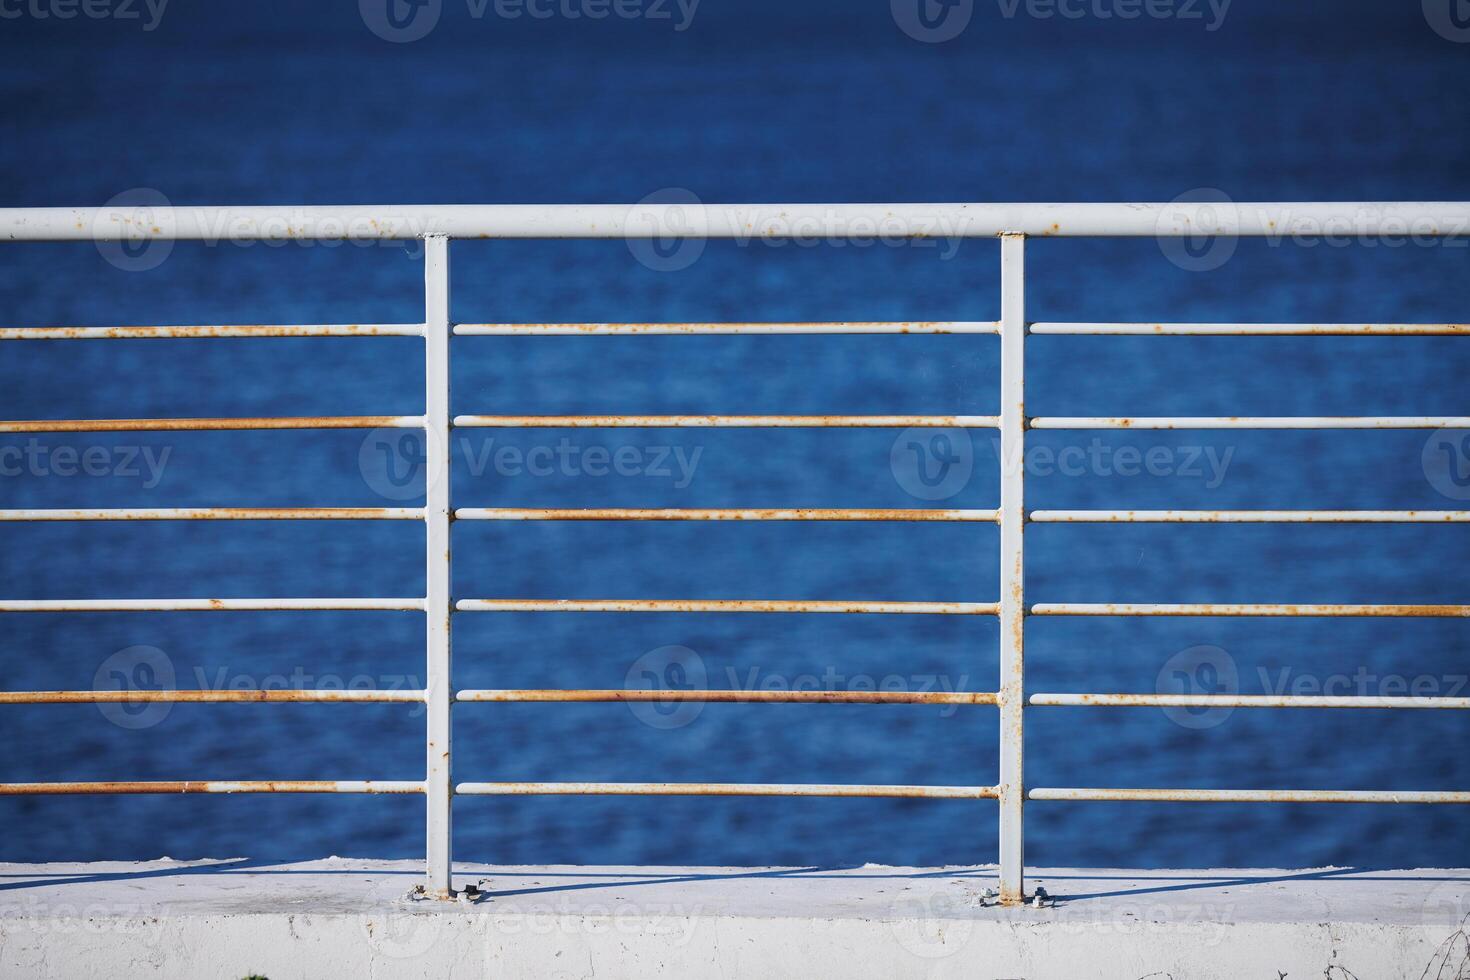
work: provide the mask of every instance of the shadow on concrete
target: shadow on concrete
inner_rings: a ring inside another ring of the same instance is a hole
[[[460,869],[454,874],[459,885],[493,879],[498,885],[508,879],[530,879],[528,886],[482,889],[487,899],[637,886],[760,879],[818,880],[822,879],[907,880],[956,879],[996,881],[998,874],[994,867],[912,870],[852,865],[718,871],[591,869],[542,870]],[[1408,871],[1397,873],[1366,868],[1333,868],[1292,872],[1215,872],[1145,871],[1068,869],[1054,874],[1038,868],[1027,881],[1045,886],[1055,904],[1113,898],[1134,898],[1144,895],[1325,880],[1377,882],[1432,882],[1469,881],[1463,874]],[[105,872],[0,873],[0,892],[34,888],[167,878],[234,875],[387,876],[419,877],[423,872],[410,868],[370,868],[303,867],[278,860],[235,858],[185,866]],[[1158,884],[1112,889],[1105,887],[1109,881]],[[1067,893],[1065,882],[1086,883],[1092,890]],[[1370,879],[1354,878],[1368,871],[1378,872]],[[555,879],[576,879],[561,884]]]

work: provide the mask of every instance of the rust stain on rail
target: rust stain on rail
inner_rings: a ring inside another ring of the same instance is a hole
[[[1421,803],[1470,804],[1470,792],[1442,791],[1300,790],[1109,788],[1038,788],[1028,792],[1028,798],[1034,800],[1180,802],[1325,803],[1383,803],[1398,804]]]
[[[1092,511],[1035,510],[1028,515],[1028,520],[1038,523],[1362,523],[1457,523],[1470,521],[1470,511],[1414,510],[1365,510],[1359,511],[1337,510],[1144,510]]]
[[[458,692],[455,700],[463,702],[564,702],[568,703],[629,702],[772,703],[922,704],[955,705],[996,705],[997,695],[991,692],[949,692],[820,690],[816,691],[666,690],[616,689],[594,690],[529,689],[525,690],[475,690]]]
[[[0,795],[183,794],[238,793],[336,793],[399,794],[422,793],[421,784],[406,782],[379,782],[367,781],[359,783],[329,780],[265,780],[261,781],[111,781],[32,783],[0,783]]]
[[[385,427],[401,427],[417,417],[407,416],[301,416],[285,417],[65,420],[0,421],[0,433],[116,432],[121,431],[227,431],[305,429],[367,429]]]
[[[939,615],[994,615],[998,610],[997,603],[810,600],[656,600],[557,599],[553,600],[519,599],[463,599],[455,603],[458,610],[468,612],[581,612],[816,613],[932,614]]]
[[[379,337],[384,336],[412,336],[413,325],[363,324],[319,325],[285,325],[243,324],[239,325],[121,326],[103,327],[81,326],[19,327],[0,328],[0,340],[131,339],[250,338],[279,337],[283,338],[349,336]]]
[[[422,513],[415,508],[349,507],[324,507],[302,508],[205,507],[201,508],[71,509],[41,510],[0,510],[0,521],[155,521],[178,520],[356,520],[379,519],[422,519]]]
[[[304,508],[284,507],[276,508],[221,507],[213,508],[185,509],[190,519],[211,520],[293,520],[372,519],[402,516],[421,517],[414,509],[403,509],[372,507],[310,507]],[[145,520],[150,518],[144,516],[129,519]]]
[[[705,428],[709,427],[752,428],[993,428],[999,423],[995,417],[985,416],[927,415],[733,415],[705,414],[701,415],[571,415],[515,416],[465,415],[455,417],[453,424],[457,427],[549,428]]]
[[[1186,604],[1144,604],[1110,603],[1094,604],[1038,603],[1032,607],[1032,613],[1038,615],[1097,615],[1263,617],[1322,616],[1366,617],[1470,617],[1470,605],[1450,604],[1236,604],[1210,603]]]
[[[467,508],[456,512],[456,519],[578,521],[860,521],[885,522],[994,522],[998,517],[994,510],[782,508],[717,508],[713,509],[643,508]]]
[[[1239,695],[1193,694],[1094,693],[1060,694],[1038,693],[1028,698],[1028,704],[1035,706],[1166,707],[1212,706],[1250,708],[1383,709],[1470,709],[1470,698],[1453,697],[1336,695]]]
[[[157,703],[348,702],[375,703],[419,702],[425,699],[423,692],[406,690],[261,689],[239,690],[230,689],[174,690],[135,689],[122,690],[0,691],[0,704]]]
[[[998,797],[998,788],[993,786],[784,784],[687,783],[508,782],[462,783],[455,788],[458,795],[639,795],[662,796],[791,796],[965,799],[992,799]]]
[[[278,519],[289,520],[296,519],[309,520],[332,519],[371,519],[401,513],[395,509],[375,507],[361,507],[273,508],[223,507],[193,510],[189,513],[200,519]]]
[[[1462,324],[1308,324],[1198,324],[1152,323],[1137,325],[1156,335],[1229,336],[1428,336],[1470,333],[1470,326]],[[1123,329],[1098,333],[1124,333]],[[1131,325],[1121,324],[1119,328]]]
[[[791,333],[805,332],[816,333],[830,332],[836,334],[847,332],[908,334],[913,333],[936,334],[994,332],[994,324],[981,322],[939,321],[778,321],[772,322],[733,321],[729,322],[597,322],[456,324],[456,332],[466,333],[593,335]]]

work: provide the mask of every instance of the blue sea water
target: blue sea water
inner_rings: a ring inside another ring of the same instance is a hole
[[[176,204],[619,202],[678,187],[707,201],[1160,200],[1215,187],[1237,200],[1464,199],[1470,195],[1470,47],[1437,36],[1414,5],[1236,3],[1224,25],[1012,19],[982,3],[960,39],[927,46],[897,31],[887,4],[705,4],[685,32],[657,22],[478,19],[446,2],[444,23],[416,44],[379,41],[350,4],[308,13],[286,3],[168,9],[156,30],[111,22],[0,22],[1,205],[97,205],[130,188],[152,188]],[[988,336],[453,339],[454,413],[995,413],[999,343]],[[714,705],[686,714],[622,705],[469,705],[455,710],[455,779],[992,784],[998,775],[994,708]],[[997,595],[996,529],[982,525],[462,523],[454,531],[456,597],[874,598],[987,601]],[[991,319],[999,315],[996,243],[849,247],[711,243],[688,269],[660,273],[617,242],[458,242],[452,250],[457,321]],[[621,687],[676,660],[715,687],[763,684],[997,686],[997,629],[986,616],[461,615],[455,620],[455,687]],[[460,432],[453,486],[456,506],[996,506],[995,442],[975,433],[972,475],[938,501],[914,497],[890,430]],[[455,804],[455,855],[463,861],[710,864],[981,863],[995,860],[996,806],[988,801],[635,798],[464,798]],[[1466,415],[1470,346],[1460,338],[1035,338],[1029,343],[1028,404],[1032,415]],[[1465,713],[1034,708],[1027,712],[1028,785],[1466,790]],[[1465,602],[1470,526],[1031,526],[1026,537],[1031,601]],[[1465,321],[1470,248],[1241,242],[1231,261],[1207,273],[1180,269],[1153,240],[1037,241],[1027,247],[1031,320]],[[1027,624],[1028,691],[1219,690],[1232,669],[1241,692],[1470,695],[1470,621],[1430,619],[1036,619]],[[423,345],[415,339],[20,343],[0,348],[0,418],[61,418],[420,413]],[[1027,503],[1036,508],[1459,508],[1453,487],[1425,466],[1427,432],[1034,432]],[[89,244],[5,246],[0,261],[3,324],[412,322],[422,316],[422,261],[414,247],[178,245],[154,270],[119,270]],[[0,525],[0,579],[5,597],[412,596],[423,590],[422,528],[412,523],[190,523]],[[85,705],[5,707],[3,781],[280,778],[415,779],[423,773],[423,714],[409,705],[181,705],[147,712]],[[136,681],[194,686],[422,684],[422,617],[409,612],[37,614],[0,616],[4,689],[89,688],[120,668]],[[413,504],[376,469],[377,445],[352,431],[0,437],[38,462],[0,476],[0,507]],[[1027,807],[1028,864],[1101,866],[1464,865],[1470,828],[1457,807],[1035,803]],[[0,797],[0,860],[421,854],[422,800],[410,796]],[[106,450],[103,475],[60,475],[58,447]],[[542,475],[497,452],[576,459]],[[1164,463],[1127,476],[1126,448]],[[588,473],[623,446],[624,472]]]

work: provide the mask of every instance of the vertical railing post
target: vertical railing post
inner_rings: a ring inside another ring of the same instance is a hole
[[[1023,807],[1024,803],[1023,755],[1024,751],[1024,626],[1026,613],[1024,591],[1024,494],[1026,417],[1024,399],[1025,342],[1027,328],[1025,306],[1025,236],[1010,233],[1001,237],[1001,312],[1000,513],[999,710],[1000,732],[999,796],[999,853],[1001,902],[1009,905],[1024,899]]]
[[[426,644],[427,752],[425,785],[427,828],[427,890],[433,897],[448,898],[452,893],[451,817],[452,801],[451,764],[451,614],[450,503],[451,449],[449,426],[449,341],[450,337],[448,239],[444,235],[424,238],[425,259],[426,391],[425,437],[426,523]]]

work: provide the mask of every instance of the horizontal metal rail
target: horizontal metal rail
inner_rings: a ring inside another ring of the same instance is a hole
[[[1368,696],[1195,695],[1175,694],[1098,694],[1038,693],[1027,698],[1027,705],[1041,706],[1122,707],[1191,707],[1351,709],[1427,709],[1470,710],[1470,698],[1452,697]]]
[[[1470,617],[1470,605],[1458,604],[1304,604],[1282,603],[1188,603],[1172,604],[1150,603],[1037,603],[1031,607],[1030,614],[1041,616],[1163,616],[1290,617]]]
[[[997,787],[902,785],[674,783],[546,782],[465,782],[453,787],[455,795],[612,795],[866,797],[972,799],[996,798]],[[267,781],[116,781],[32,783],[0,783],[0,795],[162,794],[309,793],[422,794],[423,782],[414,781],[271,780]]]
[[[454,790],[457,795],[639,795],[662,796],[770,796],[932,798],[940,799],[995,799],[998,795],[998,787],[987,786],[800,784],[686,783],[651,782],[467,782],[458,784]]]
[[[1039,510],[1031,512],[1027,519],[1034,523],[1455,523],[1470,522],[1470,511],[1396,510]]]
[[[421,428],[424,423],[422,416],[306,416],[295,417],[135,419],[0,421],[0,433],[122,432],[127,431],[223,431],[404,428]]]
[[[1470,792],[1318,790],[1180,789],[1036,788],[1029,791],[1028,800],[1168,802],[1326,803],[1470,804]]]
[[[996,416],[910,415],[816,415],[594,415],[516,416],[463,415],[453,418],[454,427],[529,428],[906,428],[910,427],[993,428],[999,424]]]
[[[456,520],[507,521],[837,521],[870,522],[994,522],[999,518],[997,510],[876,509],[795,508],[791,509],[739,508],[689,509],[662,508],[460,508],[453,513]]]
[[[94,795],[282,793],[403,794],[423,794],[423,783],[416,781],[261,780],[251,781],[117,781],[22,783],[0,783],[0,795]]]
[[[789,613],[971,615],[995,615],[998,611],[998,603],[807,600],[665,600],[643,599],[551,600],[529,599],[460,599],[455,604],[454,610],[464,612],[681,613]]]
[[[0,522],[47,521],[159,521],[182,520],[423,520],[423,510],[418,508],[356,507],[326,508],[320,507],[282,508],[200,507],[193,508],[51,509],[22,509],[0,510]]]
[[[169,599],[70,599],[0,600],[0,612],[112,612],[135,611],[262,611],[341,610],[421,611],[425,608],[422,598],[173,598]]]
[[[456,795],[589,795],[798,796],[984,799],[997,797],[997,787],[881,785],[661,783],[462,783],[455,787]],[[0,795],[107,795],[277,793],[326,794],[422,794],[424,785],[419,781],[241,780],[233,781],[89,781],[0,783]],[[1470,793],[1436,792],[1268,790],[1218,790],[1034,789],[1027,795],[1031,799],[1232,802],[1370,802],[1393,803],[1470,803]]]
[[[1030,325],[1029,332],[1035,334],[1067,335],[1184,336],[1412,336],[1470,335],[1470,325],[1449,323],[1391,324],[1219,323],[1118,323],[1038,322]]]
[[[424,324],[322,324],[318,325],[203,325],[181,326],[122,326],[104,327],[82,326],[20,327],[0,327],[0,340],[207,339],[242,338],[361,337],[383,337],[394,336],[423,337],[425,330]]]
[[[177,703],[279,703],[297,702],[318,703],[348,702],[371,703],[408,703],[425,701],[425,692],[420,690],[348,689],[274,689],[252,690],[216,689],[192,690],[161,690],[145,689],[101,690],[24,691],[0,691],[0,704]]]
[[[1437,416],[1404,417],[1369,416],[1365,417],[1042,417],[1029,420],[1029,427],[1036,429],[1219,429],[1289,429],[1293,430],[1470,428],[1470,417]]]
[[[73,241],[230,240],[290,241],[405,240],[439,236],[466,239],[654,239],[680,231],[709,239],[816,238],[993,238],[1003,235],[1050,237],[1182,237],[1216,234],[1244,237],[1283,238],[1295,233],[1434,237],[1462,235],[1470,228],[1470,205],[1463,202],[1343,202],[1250,202],[1086,203],[654,204],[289,206],[113,207],[8,208],[0,211],[0,242]]]
[[[992,692],[806,690],[701,690],[581,689],[575,690],[522,689],[518,690],[464,690],[454,694],[457,702],[512,703],[516,702],[549,703],[681,702],[688,703],[806,703],[887,704],[997,705],[997,694]]]
[[[496,323],[456,324],[453,329],[454,334],[464,336],[673,335],[855,335],[882,334],[995,334],[1000,331],[998,322],[943,321],[915,322],[745,322],[657,323]]]

